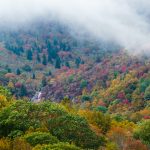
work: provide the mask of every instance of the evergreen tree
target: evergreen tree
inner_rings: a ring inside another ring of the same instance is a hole
[[[50,53],[48,53],[48,62],[52,63],[52,58]]]
[[[39,53],[37,53],[37,57],[36,58],[39,63],[41,62],[41,59]]]
[[[41,82],[43,88],[44,87],[47,85],[47,82],[45,77],[42,78],[42,84]]]
[[[5,69],[8,73],[11,73],[12,72],[11,68],[9,68],[8,64],[7,66],[6,64]]]
[[[21,53],[22,52],[24,52],[24,50],[22,46],[20,48]]]
[[[43,65],[47,65],[47,59],[45,54],[43,54],[43,58],[42,63]]]
[[[11,73],[12,72],[11,68],[9,68],[7,69],[8,73]]]
[[[52,75],[51,71],[49,71],[48,74],[50,77]]]
[[[35,79],[36,77],[34,72],[32,75],[32,79]]]
[[[79,68],[80,62],[81,64],[81,59],[80,58],[76,58],[75,63],[77,68]]]
[[[20,89],[20,96],[22,97],[27,95],[27,90],[25,85],[22,85]]]
[[[16,70],[16,74],[19,75],[21,74],[21,72],[19,68]]]
[[[56,59],[55,68],[60,69],[61,67],[61,61],[59,57]]]
[[[65,63],[65,66],[69,68],[70,68],[70,65],[68,61]]]
[[[58,43],[57,39],[54,39],[53,43],[55,46],[59,44]]]
[[[28,50],[27,53],[27,58],[28,60],[32,60],[32,57],[33,55],[31,50]]]

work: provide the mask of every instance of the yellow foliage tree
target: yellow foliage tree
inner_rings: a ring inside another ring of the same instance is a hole
[[[11,141],[8,139],[3,138],[1,139],[0,140],[0,150],[11,150]]]

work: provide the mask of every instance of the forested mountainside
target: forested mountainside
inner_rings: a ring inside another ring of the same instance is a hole
[[[48,101],[37,103],[30,102],[26,100],[18,100],[13,97],[8,89],[0,86],[0,149],[3,150],[72,150],[82,150],[80,149],[103,150],[148,150],[150,145],[149,137],[150,127],[150,122],[149,117],[150,113],[149,104],[149,97],[148,99],[149,88],[146,88],[145,100],[141,99],[139,95],[135,95],[135,99],[132,103],[126,100],[121,100],[124,96],[122,92],[118,96],[118,100],[115,101],[111,100],[112,104],[111,103],[110,109],[107,109],[103,97],[99,102],[98,107],[96,107],[96,101],[87,102],[80,106],[80,105],[74,103],[66,97],[59,104]],[[126,79],[127,85],[129,81],[130,83],[129,75]],[[116,87],[123,85],[118,83]],[[86,101],[88,100],[87,96],[85,96]],[[134,105],[134,107],[130,107]]]
[[[1,30],[0,33],[0,150],[77,150],[83,149],[100,150],[148,150],[150,146],[150,58],[146,56],[133,56],[117,45],[110,42],[98,41],[88,35],[76,34],[79,32],[73,32],[64,25],[57,22],[37,23],[37,22],[23,29],[11,30]]]
[[[48,80],[54,77],[55,79],[55,72],[62,68],[74,69],[75,70],[79,68],[83,64],[91,63],[93,64],[102,61],[106,56],[110,56],[118,51],[119,47],[111,43],[101,42],[97,41],[93,38],[87,37],[85,35],[79,36],[76,31],[74,33],[70,30],[64,25],[56,22],[44,23],[38,23],[36,22],[29,26],[25,26],[25,29],[9,30],[6,29],[1,31],[0,38],[0,69],[1,78],[0,80],[4,85],[8,85],[12,87],[12,91],[17,97],[21,97],[26,96],[31,98],[35,93],[47,84]],[[20,86],[27,91],[25,92],[18,91],[18,86],[20,89]]]

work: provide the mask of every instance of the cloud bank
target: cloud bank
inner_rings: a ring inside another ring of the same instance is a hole
[[[36,19],[41,18],[47,19],[53,16],[57,20],[61,21],[67,25],[71,27],[76,28],[79,32],[83,30],[88,31],[91,35],[103,40],[116,42],[117,43],[133,52],[133,50],[137,52],[145,51],[146,52],[150,52],[150,0],[0,0],[0,18],[2,26],[9,26],[26,24]]]

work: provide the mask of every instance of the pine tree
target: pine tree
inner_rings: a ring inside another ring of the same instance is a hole
[[[32,79],[35,79],[36,77],[34,72],[32,75]]]
[[[48,53],[48,62],[52,63],[52,58],[50,53]]]
[[[79,68],[80,62],[81,64],[81,59],[80,58],[76,58],[75,63],[77,68]]]
[[[19,75],[21,74],[21,72],[19,68],[16,70],[16,74]]]
[[[43,58],[42,63],[43,65],[47,65],[47,59],[45,54],[43,54]]]
[[[70,68],[70,65],[68,61],[65,63],[65,66],[69,68]]]
[[[61,67],[61,61],[59,57],[56,59],[55,68],[60,69]]]
[[[41,62],[41,59],[39,53],[37,53],[37,57],[36,58],[39,63]]]
[[[27,95],[27,90],[25,86],[26,85],[22,85],[20,89],[20,96],[22,97]]]
[[[31,50],[28,50],[27,53],[27,58],[28,60],[32,60],[32,57],[33,55]]]
[[[42,83],[42,87],[45,87],[47,84],[47,82],[45,77],[43,77],[42,80],[41,85]]]
[[[51,76],[52,74],[51,70],[50,72],[49,70],[48,75]]]
[[[9,68],[7,69],[8,73],[11,73],[12,72],[11,68]]]

